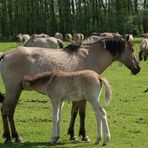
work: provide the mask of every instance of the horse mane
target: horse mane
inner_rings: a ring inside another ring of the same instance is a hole
[[[64,51],[68,51],[66,52],[71,53],[79,52],[79,50],[81,46],[81,44],[77,43],[72,43],[70,44],[64,48]]]
[[[100,37],[96,38],[98,37],[94,38],[90,37],[82,42],[81,44],[75,43],[73,43],[65,47],[64,50],[71,54],[73,53],[77,53],[81,50],[78,49],[83,48],[88,48],[88,47],[97,43],[100,43],[103,47],[104,48],[108,50],[112,55],[119,54],[121,55],[125,48],[125,45],[124,38],[123,38],[120,36],[115,36],[113,37]]]
[[[119,37],[115,37],[113,38],[105,38],[100,41],[101,43],[102,41],[102,43],[105,47],[103,48],[106,48],[110,53],[114,55],[118,53],[118,54],[122,54],[122,53],[125,48],[125,43],[123,38]]]

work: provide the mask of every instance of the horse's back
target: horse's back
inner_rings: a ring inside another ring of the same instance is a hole
[[[69,54],[66,52],[59,49],[56,50],[51,48],[49,49],[50,48],[44,49],[46,48],[32,47],[24,47],[22,46],[10,51],[5,54],[3,59],[1,62],[0,66],[1,74],[2,72],[4,76],[6,75],[10,75],[9,72],[14,73],[14,75],[18,75],[20,78],[20,75],[29,74],[35,73],[43,71],[60,69],[63,70],[67,71],[70,66],[71,68],[69,71],[72,71],[72,66],[72,64],[74,68],[75,63],[74,65],[76,59],[73,57],[74,58],[69,58]],[[68,60],[71,61],[73,62],[68,62]]]

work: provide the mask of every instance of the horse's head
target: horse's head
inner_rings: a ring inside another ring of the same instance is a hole
[[[125,46],[124,49],[121,54],[120,59],[120,60],[125,66],[131,70],[132,74],[137,75],[135,74],[139,73],[141,68],[140,67],[139,61],[136,55],[135,45],[133,41],[134,40],[131,40],[129,35],[128,35],[124,38],[124,42]]]
[[[105,47],[112,55],[114,60],[117,60],[124,64],[127,68],[131,70],[132,74],[136,75],[140,70],[140,67],[139,62],[136,56],[135,51],[136,53],[135,49],[135,45],[133,41],[133,39],[129,38],[132,36],[128,35],[126,37],[118,36],[103,39],[103,43]]]

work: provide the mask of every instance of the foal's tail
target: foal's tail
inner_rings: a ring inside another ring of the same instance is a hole
[[[105,77],[100,77],[102,78],[99,78],[104,85],[105,87],[105,99],[108,104],[111,100],[112,96],[112,89],[110,83]]]

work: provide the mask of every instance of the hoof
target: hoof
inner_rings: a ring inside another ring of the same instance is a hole
[[[148,89],[147,89],[145,90],[144,91],[144,92],[148,92]]]
[[[70,137],[70,139],[68,140],[74,141],[78,141],[78,139],[75,135],[74,137]]]
[[[105,138],[105,139],[103,143],[103,147],[104,145],[105,147],[110,139],[110,137],[109,137]]]
[[[50,144],[54,145],[55,143],[56,145],[56,141],[52,140],[51,139]]]
[[[99,144],[99,143],[101,140],[101,138],[97,138],[96,142],[95,143],[95,144]]]
[[[60,137],[53,137],[50,142],[50,144],[56,144],[59,138]]]
[[[4,143],[5,144],[11,144],[12,142],[10,138],[9,140],[5,140]]]
[[[23,143],[23,139],[21,137],[17,137],[15,140],[16,143]]]
[[[82,138],[82,141],[90,142],[91,141],[89,136],[86,136]]]

